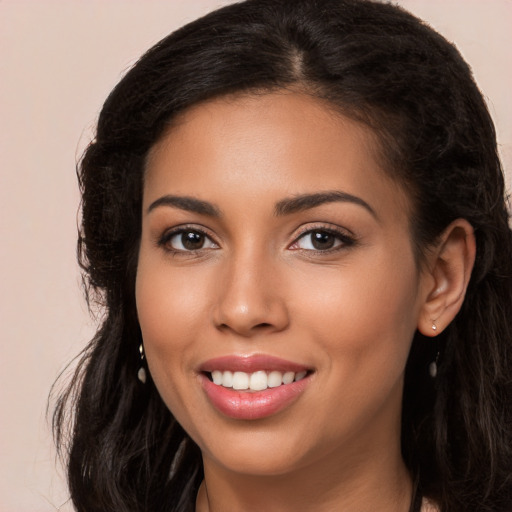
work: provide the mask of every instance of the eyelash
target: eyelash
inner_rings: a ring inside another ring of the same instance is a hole
[[[300,240],[305,238],[309,235],[313,235],[315,233],[320,233],[330,235],[340,242],[339,244],[334,246],[334,247],[323,250],[319,249],[301,249],[303,248],[291,249],[302,251],[306,253],[315,253],[321,255],[329,254],[344,250],[355,245],[357,241],[355,237],[340,229],[334,228],[330,226],[328,227],[324,225],[318,225],[313,227],[309,226],[304,228],[295,238],[294,242],[289,247],[289,248],[297,244]]]
[[[170,243],[173,237],[187,233],[193,233],[198,234],[211,241],[213,244],[218,245],[213,240],[212,236],[210,235],[204,230],[195,226],[181,226],[165,232],[156,243],[166,251],[174,255],[196,255],[205,248],[187,250],[177,249],[171,246]]]
[[[343,231],[323,225],[317,226],[304,228],[295,238],[293,242],[288,247],[288,249],[302,251],[306,253],[328,254],[346,249],[356,244],[356,238]],[[211,242],[218,247],[218,245],[208,233],[204,230],[195,226],[181,226],[165,232],[158,240],[157,244],[168,252],[174,255],[196,255],[205,249],[204,247],[189,250],[183,249],[176,249],[169,244],[174,237],[186,233],[193,233],[198,234]],[[339,243],[333,247],[324,250],[320,249],[291,248],[295,245],[302,239],[309,235],[313,235],[315,233],[321,233],[333,236]]]

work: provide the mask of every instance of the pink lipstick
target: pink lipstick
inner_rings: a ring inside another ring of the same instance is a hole
[[[226,416],[236,419],[251,420],[263,418],[280,412],[298,399],[308,386],[313,370],[307,366],[266,355],[257,355],[253,356],[228,356],[210,360],[202,364],[199,369],[202,386],[209,400],[216,409]]]

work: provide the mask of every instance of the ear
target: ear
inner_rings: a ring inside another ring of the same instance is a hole
[[[418,324],[418,331],[427,336],[435,336],[444,330],[455,317],[462,305],[473,267],[476,253],[476,245],[473,227],[464,219],[456,219],[443,232],[438,243],[428,258],[427,267],[424,271],[425,298],[421,308]]]

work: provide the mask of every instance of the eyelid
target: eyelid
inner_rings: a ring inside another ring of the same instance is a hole
[[[322,231],[330,234],[338,238],[341,242],[341,243],[332,248],[323,250],[301,249],[303,248],[291,249],[292,250],[301,250],[307,252],[327,253],[345,249],[358,243],[356,237],[349,229],[328,223],[313,223],[302,227],[294,236],[293,242],[288,246],[289,248],[294,245],[302,238],[311,233]]]
[[[165,230],[162,234],[157,237],[156,244],[160,247],[169,252],[176,254],[193,254],[205,250],[210,250],[214,248],[202,248],[194,250],[184,250],[172,248],[167,245],[173,237],[185,232],[197,232],[209,239],[213,244],[219,247],[219,244],[209,230],[202,226],[194,224],[183,224]]]
[[[330,234],[337,238],[342,242],[332,248],[323,250],[319,249],[315,250],[298,248],[290,250],[300,250],[306,252],[310,252],[327,253],[345,249],[356,244],[357,240],[354,234],[347,228],[343,228],[335,224],[318,222],[319,223],[309,223],[301,228],[294,234],[293,241],[288,246],[288,250],[301,239],[307,235],[316,231],[322,231]],[[202,248],[194,250],[184,250],[172,248],[167,245],[174,236],[187,231],[200,233],[210,240],[210,242],[220,248],[215,236],[208,229],[203,226],[195,224],[182,224],[167,229],[160,235],[156,239],[156,245],[171,253],[178,254],[193,254],[201,251],[214,249],[212,248]]]

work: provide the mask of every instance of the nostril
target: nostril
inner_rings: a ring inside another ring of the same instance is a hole
[[[257,324],[254,328],[264,328],[271,327],[271,324],[269,323],[259,323],[261,324]]]
[[[248,333],[251,332],[268,329],[272,328],[272,323],[262,322],[249,327],[246,329]],[[222,330],[229,330],[233,328],[229,325],[230,324],[225,323],[222,324],[218,326]],[[238,331],[242,330],[243,329],[239,327],[234,329]]]

